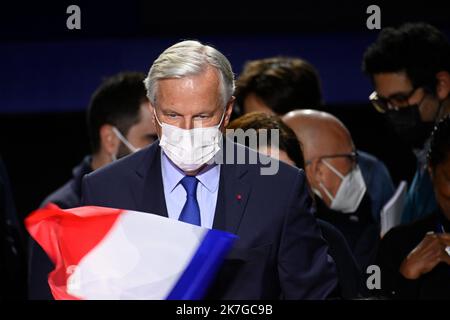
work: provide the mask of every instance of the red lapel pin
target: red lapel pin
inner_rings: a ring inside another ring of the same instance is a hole
[[[237,200],[241,200],[242,198],[241,194],[237,194],[236,197]]]

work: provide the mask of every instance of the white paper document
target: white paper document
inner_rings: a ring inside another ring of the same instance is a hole
[[[405,206],[407,191],[407,181],[401,181],[396,191],[391,199],[386,203],[382,209],[380,214],[381,230],[381,238],[392,228],[400,224],[401,222],[401,216]]]

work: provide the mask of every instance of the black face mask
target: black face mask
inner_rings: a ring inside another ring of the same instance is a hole
[[[385,113],[390,123],[392,124],[394,129],[404,142],[411,146],[413,148],[419,149],[423,148],[425,142],[430,136],[435,123],[433,122],[422,122],[418,105],[411,105],[411,106],[399,108],[398,110],[390,110]]]

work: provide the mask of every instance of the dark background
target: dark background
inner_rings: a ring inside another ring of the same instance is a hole
[[[103,78],[123,70],[135,70],[147,72],[152,62],[162,50],[179,40],[194,38],[214,45],[230,58],[237,75],[247,60],[276,55],[299,56],[308,60],[316,66],[321,76],[326,104],[324,109],[338,116],[348,126],[359,149],[370,152],[384,161],[390,170],[396,184],[401,179],[411,179],[415,169],[415,160],[411,152],[402,144],[380,116],[367,102],[371,89],[370,83],[361,72],[361,60],[364,50],[376,37],[379,31],[366,29],[366,7],[371,4],[380,5],[382,27],[395,26],[408,21],[424,21],[435,25],[450,34],[450,13],[444,2],[407,2],[299,1],[248,2],[244,1],[175,2],[137,1],[130,0],[114,2],[99,1],[17,2],[0,6],[0,152],[8,169],[19,214],[24,217],[37,207],[43,198],[70,178],[72,168],[89,152],[84,111],[88,104],[90,96]],[[78,4],[81,9],[81,30],[69,31],[66,27],[66,8],[71,4]]]

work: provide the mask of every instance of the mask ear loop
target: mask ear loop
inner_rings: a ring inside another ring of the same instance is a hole
[[[128,147],[131,152],[135,152],[139,150],[139,149],[133,146],[120,132],[116,127],[113,127],[112,129],[113,131],[122,143],[123,143]]]
[[[341,178],[343,181],[345,177],[336,169],[324,159],[321,159],[322,162],[334,173],[340,178]]]
[[[320,186],[327,196],[331,201],[331,202],[334,201],[334,197],[332,195],[322,182],[319,182],[319,186]]]
[[[221,127],[223,121],[225,117],[226,112],[226,108],[225,108],[220,121],[218,125],[217,124],[216,128],[220,128],[220,125]]]
[[[157,109],[153,108],[155,118],[158,124],[162,127],[162,124],[158,118],[156,114],[156,110]]]
[[[334,173],[340,178],[343,180],[344,178],[342,174],[338,172],[335,168],[324,159],[319,160],[321,161]],[[331,201],[334,201],[334,197],[320,180],[319,185]]]
[[[160,123],[159,119],[156,114],[156,109],[157,108],[153,107],[154,115],[156,121],[162,129],[162,126],[163,128],[161,121]],[[158,139],[162,140],[161,139],[161,138],[158,133]]]
[[[343,181],[345,177],[335,168],[325,159],[321,159],[322,162],[334,173]],[[332,195],[322,182],[319,182],[320,187],[322,188],[331,201],[335,200],[334,199],[334,197]]]

